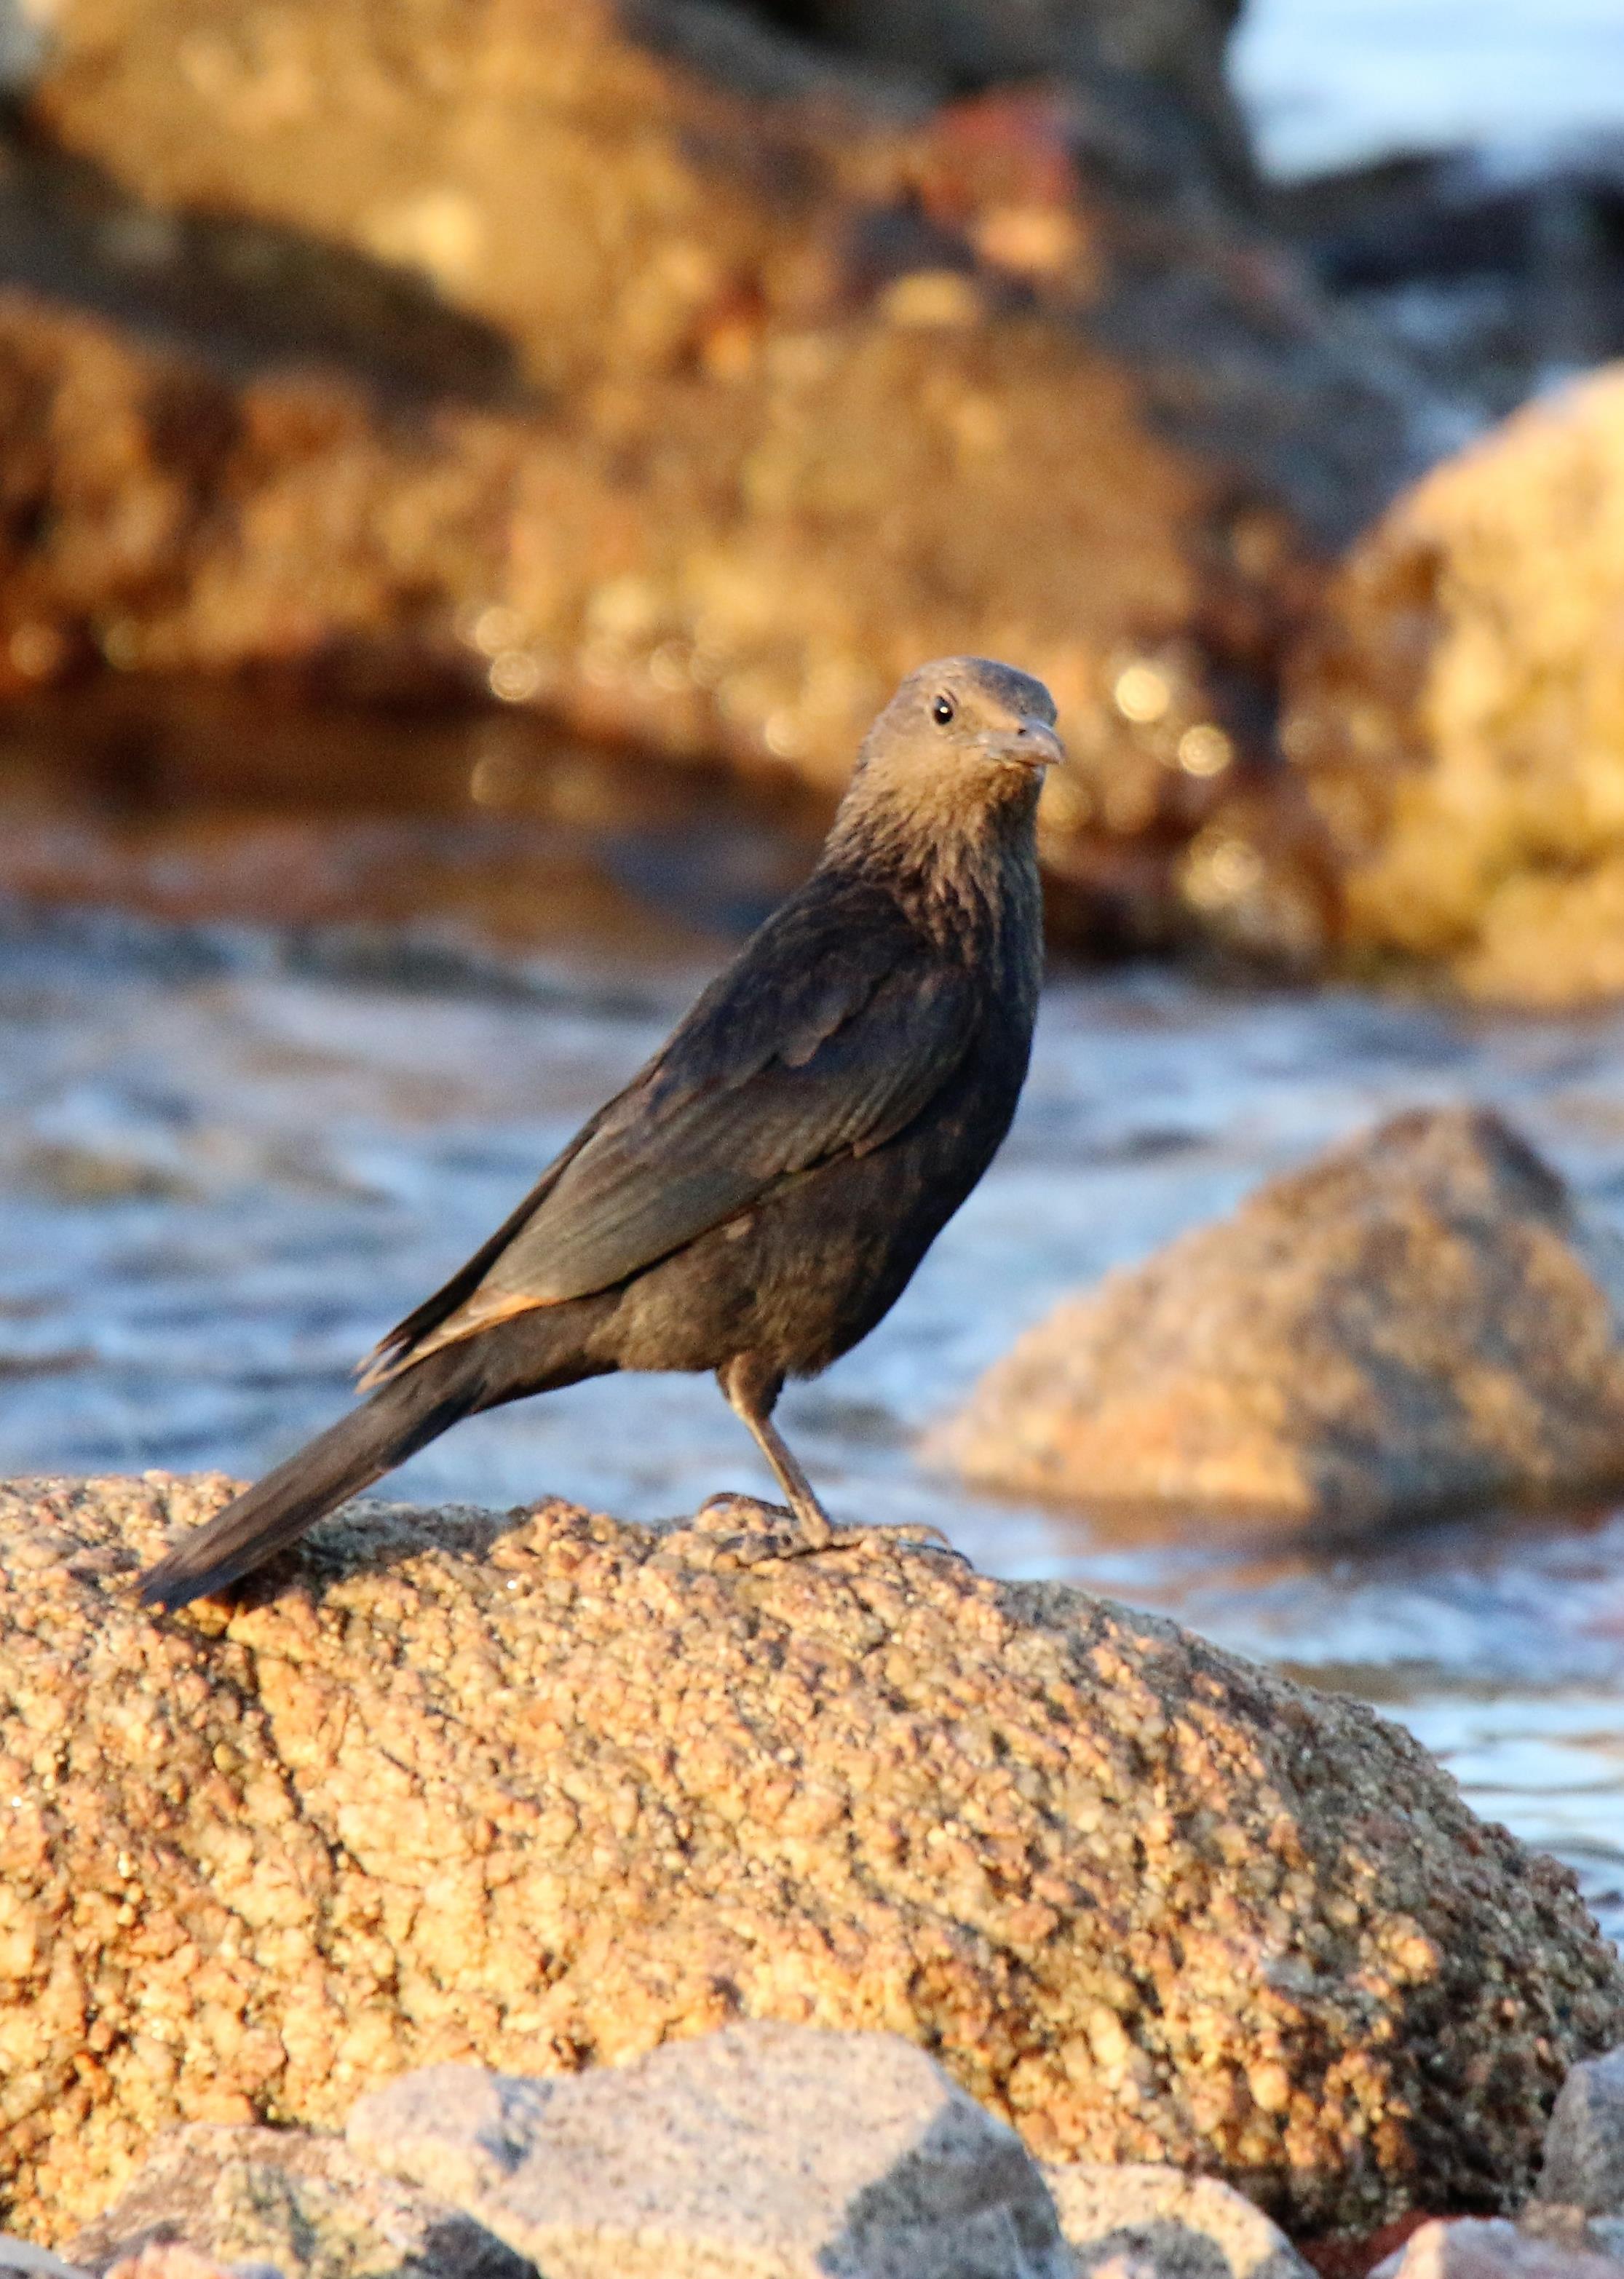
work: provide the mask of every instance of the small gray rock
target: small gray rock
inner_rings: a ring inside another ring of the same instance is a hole
[[[1570,2070],[1557,2099],[1546,2135],[1544,2164],[1536,2188],[1540,2199],[1573,2204],[1590,2214],[1624,2214],[1624,2047],[1598,2059],[1577,2064]]]
[[[1041,2176],[1015,2133],[984,2112],[918,2048],[897,2037],[755,2022],[658,2049],[634,2063],[555,2080],[513,2079],[471,2068],[440,2067],[409,2076],[356,2105],[347,2134],[356,2152],[463,2207],[554,2279],[1071,2279],[1073,2267]]]
[[[1080,2274],[1106,2273],[1105,2267],[1151,2279],[1314,2279],[1309,2267],[1281,2231],[1251,2201],[1216,2178],[1196,2176],[1163,2165],[1070,2165],[1042,2167],[1066,2240],[1075,2253]]]
[[[1531,2235],[1505,2219],[1431,2220],[1419,2228],[1399,2251],[1377,2266],[1370,2279],[1620,2279],[1623,2267],[1607,2256],[1560,2241]]]
[[[19,2272],[29,2275],[29,2279],[80,2279],[75,2267],[47,2250],[7,2234],[0,2233],[0,2279],[7,2273]]]
[[[157,2240],[180,2240],[224,2265],[271,2267],[286,2279],[536,2279],[528,2264],[466,2214],[375,2170],[334,2137],[259,2127],[191,2124],[167,2133],[119,2200],[73,2241],[66,2252],[73,2264],[97,2275]]]
[[[1590,2255],[1599,2255],[1624,2262],[1624,2218],[1590,2217],[1581,2206],[1535,2198],[1527,2204],[1517,2219],[1518,2229],[1526,2237],[1549,2242]]]

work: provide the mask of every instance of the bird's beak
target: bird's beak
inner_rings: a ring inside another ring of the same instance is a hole
[[[1013,731],[1000,739],[994,754],[998,758],[1011,761],[1039,771],[1051,764],[1061,764],[1065,759],[1065,749],[1055,730],[1036,716],[1023,716]]]

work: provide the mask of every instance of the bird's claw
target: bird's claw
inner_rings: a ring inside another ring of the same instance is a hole
[[[743,1494],[724,1492],[707,1499],[695,1515],[692,1533],[705,1537],[711,1555],[706,1563],[747,1568],[814,1554],[835,1546],[835,1535],[825,1521],[821,1529],[789,1508]]]
[[[788,1507],[737,1492],[720,1492],[708,1499],[696,1513],[691,1527],[680,1531],[669,1540],[681,1543],[685,1562],[710,1567],[747,1569],[857,1547],[865,1541],[877,1539],[912,1551],[947,1556],[968,1565],[970,1562],[939,1530],[919,1522],[904,1525],[833,1527],[822,1514],[799,1514]]]
[[[944,1531],[930,1523],[915,1522],[899,1525],[888,1531],[909,1542],[920,1550],[946,1554],[968,1566],[973,1564],[968,1554],[952,1542]]]

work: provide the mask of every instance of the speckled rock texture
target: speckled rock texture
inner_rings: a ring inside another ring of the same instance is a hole
[[[1074,2252],[1080,2279],[1097,2274],[1099,2279],[1311,2279],[1311,2267],[1254,2204],[1217,2179],[1147,2164],[1095,2165],[1077,2164],[1042,2167],[1064,2236]]]
[[[68,2260],[97,2275],[158,2243],[179,2240],[220,2264],[272,2266],[286,2279],[535,2279],[526,2261],[460,2209],[380,2172],[333,2137],[296,2129],[190,2123],[165,2134],[119,2200],[65,2245]]]
[[[1557,1177],[1513,1131],[1487,1110],[1408,1112],[1255,1192],[1230,1218],[1194,1231],[1053,1311],[988,1372],[937,1445],[969,1477],[1005,1489],[1106,1503],[1179,1504],[1335,1539],[1410,1518],[1498,1500],[1526,1501],[1584,1493],[1624,1481],[1624,1255],[1612,1233],[1580,1213]]]
[[[555,2083],[502,2076],[472,2068],[436,2067],[405,2077],[359,2102],[348,2124],[349,2143],[376,2166],[451,2198],[555,2279],[1076,2279],[1047,2190],[1017,2136],[985,2112],[920,2050],[892,2034],[824,2034],[805,2028],[757,2021],[657,2050],[631,2064]]]
[[[1344,889],[1349,942],[1370,955],[1444,961],[1476,995],[1538,1007],[1574,1002],[1624,991],[1624,649],[1616,634],[1624,613],[1624,368],[1614,366],[1530,407],[1422,480],[1354,549],[1318,627],[1291,668],[1283,738],[1333,840]]]
[[[152,1621],[133,1604],[132,1570],[228,1499],[229,1481],[149,1478],[10,1487],[0,1498],[0,2151],[11,2230],[58,2241],[121,2191],[159,2130],[187,2120],[340,2127],[357,2096],[415,2067],[471,2060],[509,2074],[564,2075],[749,2018],[901,2033],[1047,2159],[1159,2160],[1224,2175],[1296,2230],[1367,2229],[1411,2206],[1498,2209],[1527,2192],[1549,2107],[1569,2065],[1624,2038],[1624,1978],[1561,1868],[1475,1818],[1421,1746],[1360,1705],[1306,1692],[1176,1629],[1056,1585],[999,1584],[893,1532],[862,1533],[823,1557],[754,1564],[737,1504],[665,1536],[555,1503],[510,1515],[362,1507],[323,1529],[250,1602]]]
[[[0,303],[0,449],[8,469],[0,652],[26,683],[112,661],[120,670],[295,666],[395,689],[430,672],[558,715],[573,730],[839,785],[876,702],[923,657],[963,650],[1012,656],[1054,689],[1075,768],[1049,794],[1050,867],[1101,934],[1138,939],[1188,931],[1311,959],[1333,921],[1320,827],[1269,746],[1273,684],[1331,558],[1417,465],[1420,395],[1226,193],[1217,58],[1229,10],[1204,0],[917,12],[931,32],[901,69],[908,11],[751,10],[686,0],[60,0],[33,125],[87,173],[37,188],[23,229],[0,181],[0,249],[20,228],[30,257],[0,273],[51,281],[50,299]],[[1007,84],[990,51],[1018,28],[1096,57],[1045,94]],[[990,50],[966,100],[940,101],[946,20]],[[86,217],[65,246],[50,233],[59,211]]]

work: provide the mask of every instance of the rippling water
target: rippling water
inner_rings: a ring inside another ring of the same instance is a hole
[[[753,909],[804,856],[804,840],[609,827],[562,842],[509,819],[459,856],[456,828],[372,825],[288,840],[290,826],[40,823],[5,837],[13,894],[0,896],[0,1473],[264,1467],[344,1403],[353,1359],[483,1237],[584,1114],[642,1059]],[[1607,1510],[1466,1523],[1342,1555],[1222,1542],[1192,1521],[1164,1539],[1122,1539],[1053,1512],[973,1497],[926,1476],[915,1454],[918,1434],[1055,1297],[1230,1205],[1260,1178],[1399,1105],[1473,1098],[1501,1104],[1604,1210],[1624,1221],[1624,1017],[1498,1021],[1356,994],[1231,996],[1145,971],[1052,983],[1024,1107],[1007,1149],[880,1331],[820,1382],[786,1395],[784,1421],[839,1516],[939,1522],[987,1569],[1063,1577],[1181,1617],[1229,1645],[1381,1703],[1452,1766],[1478,1807],[1574,1862],[1603,1916],[1624,1930],[1624,1515]],[[554,1490],[631,1517],[678,1515],[721,1487],[768,1487],[755,1454],[708,1381],[632,1377],[593,1383],[463,1426],[398,1476],[411,1495],[510,1503]],[[453,884],[485,864],[506,917],[527,879],[531,926],[447,933],[364,914],[358,879],[461,910]],[[65,906],[65,845],[82,871],[146,915]],[[247,918],[180,917],[179,901],[206,908],[223,880]],[[315,851],[349,889],[321,905]],[[556,885],[573,919],[569,948],[550,915]],[[264,909],[293,902],[301,922],[276,925]]]

